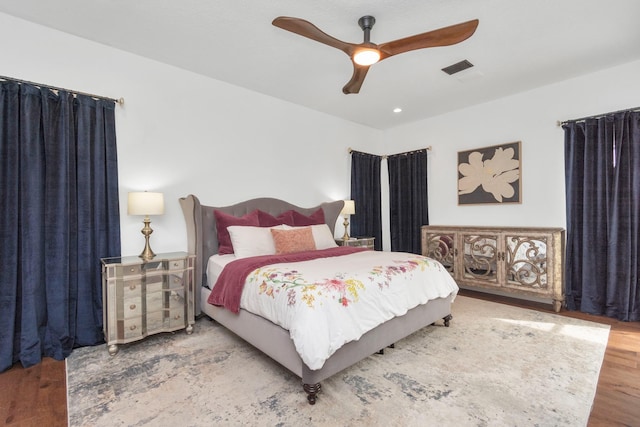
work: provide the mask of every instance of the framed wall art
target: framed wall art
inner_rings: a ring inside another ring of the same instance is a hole
[[[458,205],[490,204],[521,203],[521,141],[510,143],[485,147],[472,150],[458,152],[457,166],[458,176]]]

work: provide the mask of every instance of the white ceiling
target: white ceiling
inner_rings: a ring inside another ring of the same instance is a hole
[[[640,0],[419,0],[38,0],[0,0],[1,12],[252,90],[375,128],[384,129],[487,101],[609,67],[640,59]],[[360,43],[364,35],[356,22],[362,15],[373,15],[377,21],[371,33],[371,42],[382,43],[476,18],[481,22],[471,38],[457,45],[413,51],[390,58],[371,67],[359,94],[344,95],[340,89],[351,78],[352,68],[349,58],[338,50],[272,26],[270,21],[281,15],[306,19],[328,34],[347,42]],[[451,77],[440,69],[464,59],[476,66]],[[393,107],[402,107],[403,113],[393,114]]]

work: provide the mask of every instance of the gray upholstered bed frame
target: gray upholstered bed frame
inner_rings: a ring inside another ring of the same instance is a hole
[[[196,255],[195,265],[196,297],[196,314],[204,313],[236,334],[300,377],[309,403],[314,405],[320,388],[320,382],[376,352],[387,347],[418,330],[443,318],[447,327],[450,319],[452,297],[435,299],[413,309],[402,316],[391,319],[365,334],[358,340],[346,344],[332,355],[320,370],[311,370],[305,365],[296,351],[288,331],[263,318],[241,309],[239,314],[235,314],[225,309],[208,304],[206,300],[210,291],[206,286],[206,267],[209,257],[216,253],[218,245],[213,209],[240,216],[258,209],[275,216],[292,209],[308,216],[321,207],[325,215],[325,221],[332,232],[343,205],[342,201],[324,203],[312,208],[301,208],[281,200],[270,198],[259,198],[224,207],[202,206],[196,196],[190,195],[180,199],[187,226],[189,252]]]

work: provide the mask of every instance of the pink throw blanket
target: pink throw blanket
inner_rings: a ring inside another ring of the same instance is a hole
[[[259,256],[235,260],[226,265],[217,280],[207,302],[212,305],[221,306],[235,313],[239,313],[241,295],[248,275],[256,269],[267,265],[288,262],[297,262],[323,258],[342,256],[362,251],[367,249],[355,247],[336,247],[322,250],[300,252],[288,254]]]

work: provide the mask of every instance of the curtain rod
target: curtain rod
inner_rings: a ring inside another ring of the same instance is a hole
[[[600,118],[608,115],[620,113],[625,112],[635,112],[640,111],[640,107],[633,107],[635,108],[631,108],[614,111],[606,113],[589,116],[583,117],[581,118],[562,121],[557,121],[557,126],[561,126],[571,122],[578,122],[593,118]]]
[[[82,95],[100,99],[112,101],[120,105],[124,105],[124,98],[118,98],[118,99],[87,93],[49,85],[37,83],[25,80],[4,76],[0,76],[0,80],[11,81],[18,83],[23,83],[28,84],[42,88],[45,88],[57,91],[63,91],[71,93],[73,95]]]
[[[407,154],[423,150],[421,149],[417,150],[413,150],[405,153],[398,153],[401,154]],[[430,151],[432,150],[432,146],[427,146],[424,150]],[[354,150],[350,147],[348,147],[348,153],[351,154]],[[386,155],[381,155],[383,156],[379,156],[383,159],[386,159],[390,156]],[[399,154],[395,154],[393,155],[397,155]]]

